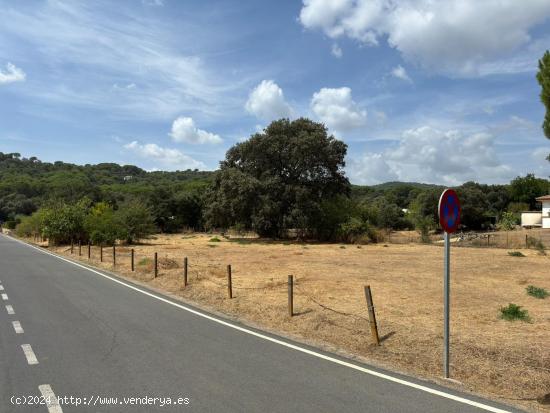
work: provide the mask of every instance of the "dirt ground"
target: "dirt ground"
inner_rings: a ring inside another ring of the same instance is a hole
[[[443,249],[438,245],[400,244],[353,245],[268,242],[252,239],[228,239],[219,235],[193,234],[157,235],[138,246],[118,246],[115,272],[198,304],[236,317],[245,322],[316,345],[357,357],[370,363],[441,382],[442,369],[443,321],[442,289]],[[488,248],[453,248],[451,263],[451,377],[461,383],[452,385],[535,411],[550,411],[550,406],[536,401],[550,392],[550,298],[539,299],[526,295],[526,286],[533,285],[550,290],[550,256],[539,255],[535,250],[521,250],[527,257],[511,257],[506,249]],[[367,284],[371,286],[380,335],[384,339],[379,347],[372,344],[364,288]],[[529,311],[531,322],[506,321],[499,318],[499,309],[511,303],[520,305]],[[90,263],[113,271],[112,248],[104,248],[103,263],[99,263],[99,248],[92,247]],[[286,281],[290,273],[296,278],[294,303],[296,316],[288,317]],[[232,265],[234,299],[227,298],[227,264]],[[183,287],[183,257],[189,257],[189,286]],[[75,245],[72,257],[87,262],[87,246],[82,246],[81,257]],[[153,252],[158,252],[159,275],[153,280]],[[135,249],[135,273],[130,272],[130,247]],[[69,246],[50,248],[55,252],[71,255]]]

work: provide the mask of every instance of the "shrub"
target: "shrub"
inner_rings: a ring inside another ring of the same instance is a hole
[[[541,254],[546,256],[545,247],[541,240],[530,236],[528,236],[526,240],[527,246],[529,248],[533,248],[537,250]]]
[[[500,230],[504,230],[506,231],[513,230],[519,223],[518,215],[519,217],[519,215],[513,212],[504,212],[501,217],[497,225],[497,226]]]
[[[214,237],[210,239],[209,242],[220,242],[220,239],[216,237]]]
[[[516,257],[525,257],[525,256],[522,252],[518,251],[509,251],[508,254],[509,256]]]
[[[133,201],[121,205],[115,213],[115,219],[120,226],[121,230],[119,235],[120,239],[124,239],[128,245],[138,240],[152,235],[156,229],[153,216],[150,208],[140,201]]]
[[[511,303],[506,307],[500,308],[501,318],[508,321],[513,321],[517,320],[528,321],[531,319],[530,318],[527,310],[521,310],[522,307],[512,303]]]
[[[550,295],[546,289],[533,286],[534,285],[529,285],[526,289],[528,295],[529,295],[536,298],[543,299]]]

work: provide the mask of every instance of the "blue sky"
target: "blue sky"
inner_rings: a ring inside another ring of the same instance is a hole
[[[545,160],[550,147],[541,130],[544,109],[538,98],[539,88],[535,78],[538,60],[550,45],[550,2],[544,0],[505,1],[501,0],[401,0],[209,1],[146,0],[106,1],[0,1],[0,151],[82,164],[105,162],[135,164],[148,170],[215,169],[229,147],[259,130],[276,118],[306,116],[325,123],[332,134],[348,143],[347,173],[353,183],[372,184],[390,180],[417,181],[454,185],[469,180],[498,184],[527,173],[550,176],[550,163]]]

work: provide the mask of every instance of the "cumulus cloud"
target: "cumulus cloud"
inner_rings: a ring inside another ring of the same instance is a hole
[[[334,43],[331,48],[331,54],[337,58],[341,58],[343,56],[343,52],[339,45],[336,43]]]
[[[379,154],[368,153],[350,163],[350,175],[357,181],[363,183],[374,183],[397,179],[404,181],[413,181],[439,183],[454,185],[470,180],[481,180],[485,182],[502,182],[512,178],[513,172],[510,167],[501,163],[495,154],[495,139],[493,135],[485,133],[464,134],[456,130],[444,131],[438,130],[428,126],[424,126],[415,129],[405,130],[398,144]]]
[[[159,163],[165,167],[171,169],[185,170],[186,169],[204,169],[205,165],[201,162],[194,159],[177,149],[165,148],[153,143],[140,144],[138,141],[133,141],[123,146],[126,150],[130,151],[140,157],[156,163]]]
[[[352,90],[348,87],[343,87],[339,88],[323,88],[313,94],[310,106],[315,115],[330,128],[339,131],[343,131],[353,129],[364,125],[366,121],[367,112],[359,108],[352,98]]]
[[[170,134],[169,134],[175,142],[182,142],[194,144],[215,144],[223,142],[219,135],[208,132],[197,128],[192,118],[188,117],[181,117],[181,116],[174,120]]]
[[[453,0],[443,1],[421,0],[405,0],[397,2],[392,0],[304,0],[299,19],[303,26],[309,29],[319,29],[333,39],[346,36],[367,45],[377,45],[382,41],[386,40],[389,46],[398,50],[407,60],[438,71],[464,75],[472,75],[488,70],[483,65],[507,55],[519,48],[532,43],[529,31],[532,27],[545,21],[550,15],[550,2],[543,0],[504,1],[498,0]]]
[[[0,68],[0,84],[4,84],[18,82],[25,81],[26,75],[23,70],[17,67],[9,62],[5,65],[6,69],[4,70]]]
[[[394,68],[393,68],[391,72],[392,76],[410,83],[412,83],[412,79],[409,76],[405,68],[400,65],[399,65]]]
[[[279,118],[290,117],[292,113],[292,110],[290,106],[285,100],[282,89],[272,80],[263,80],[260,84],[256,86],[250,94],[248,99],[245,105],[245,109],[250,113],[263,120],[270,121]]]

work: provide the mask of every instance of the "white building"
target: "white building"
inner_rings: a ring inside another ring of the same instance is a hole
[[[550,229],[550,195],[547,195],[536,198],[537,201],[542,203],[542,211],[541,215],[542,219],[542,228],[545,228]]]

